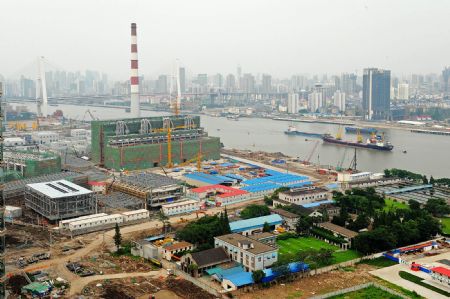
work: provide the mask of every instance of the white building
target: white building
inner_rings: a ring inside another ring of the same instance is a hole
[[[186,201],[182,201],[173,203],[165,204],[161,206],[161,211],[167,216],[189,213],[200,210],[200,205],[199,201],[195,200],[184,200]]]
[[[290,114],[297,114],[299,110],[299,95],[295,93],[289,93],[288,98],[287,112]]]
[[[74,222],[69,223],[69,230],[72,231],[87,229],[112,224],[119,223],[119,224],[124,222],[123,219],[123,215],[119,214],[113,214],[111,215],[103,216],[90,219],[82,220]]]
[[[346,172],[341,172],[339,173],[338,174],[337,181],[340,182],[346,182],[361,181],[370,180],[374,174],[371,172],[350,173]],[[378,176],[380,175],[378,174],[377,174]]]
[[[398,99],[403,100],[408,100],[409,98],[409,84],[403,83],[402,84],[398,84]]]
[[[59,134],[55,132],[49,131],[40,131],[38,132],[34,132],[32,135],[32,139],[35,143],[40,144],[49,144],[53,142],[55,142],[59,140]]]
[[[84,129],[71,129],[70,134],[71,137],[82,138],[86,138],[88,134],[88,130]]]
[[[73,222],[76,222],[84,220],[91,219],[99,217],[107,216],[109,214],[103,213],[97,213],[99,214],[95,214],[69,219],[60,221],[59,223],[59,227],[64,229],[68,229],[69,228],[69,224]]]
[[[231,259],[243,265],[246,271],[262,270],[268,268],[278,260],[278,249],[275,247],[254,239],[235,233],[219,236],[214,238],[215,247],[222,247],[227,252]]]
[[[140,220],[144,219],[148,219],[150,214],[149,215],[149,211],[145,209],[141,209],[137,210],[129,211],[121,213],[123,215],[124,221],[124,222]]]
[[[333,98],[334,100],[334,106],[338,107],[339,111],[344,112],[345,112],[346,106],[346,95],[345,93],[340,91],[341,90],[337,90],[334,94]]]
[[[308,95],[308,105],[309,109],[311,112],[315,112],[322,107],[323,107],[323,93],[321,92],[314,91]]]
[[[7,137],[9,138],[5,138],[3,143],[5,147],[20,146],[25,145],[26,143],[24,139],[19,137]]]
[[[284,192],[279,192],[279,200],[287,202],[294,204],[299,204],[297,205],[311,203],[313,202],[326,200],[330,199],[331,195],[330,191],[324,188],[317,187],[315,188],[311,188],[305,187],[307,188],[294,188]]]

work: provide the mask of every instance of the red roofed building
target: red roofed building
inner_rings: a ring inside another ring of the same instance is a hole
[[[444,267],[438,266],[440,267],[435,267],[431,269],[431,273],[430,274],[433,279],[447,286],[450,286],[450,269]]]
[[[243,201],[250,199],[250,193],[244,190],[239,189],[221,185],[209,185],[189,190],[188,195],[189,197],[194,198],[198,200],[211,199],[215,200],[216,204],[221,205],[226,205]]]

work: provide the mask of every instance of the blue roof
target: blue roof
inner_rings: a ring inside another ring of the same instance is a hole
[[[266,222],[270,225],[273,225],[282,224],[282,219],[280,215],[276,214],[272,214],[270,215],[264,216],[248,219],[237,221],[231,222],[230,224],[230,228],[232,232],[239,232],[254,228],[263,227]]]
[[[225,163],[219,164],[219,166],[224,167],[230,167],[236,165],[234,163],[226,162]]]
[[[279,188],[281,186],[273,183],[264,183],[266,184],[261,184],[249,186],[242,187],[241,190],[244,190],[251,193],[258,192],[260,192],[270,190],[275,190]]]
[[[233,180],[227,177],[214,175],[199,172],[196,172],[192,173],[184,174],[185,177],[195,180],[214,185],[216,184],[220,184],[232,182]]]
[[[386,191],[383,193],[388,194],[395,194],[408,192],[421,190],[425,189],[429,189],[433,187],[433,185],[429,184],[424,184],[426,185],[412,186]]]
[[[237,287],[239,287],[252,284],[254,283],[252,276],[252,273],[248,272],[241,272],[239,273],[231,274],[223,277],[223,279],[227,279]]]
[[[337,183],[334,183],[326,185],[327,188],[330,189],[337,189],[339,187]]]
[[[332,200],[326,200],[322,201],[315,202],[311,203],[303,204],[300,205],[306,208],[310,208],[319,206],[325,204],[329,204],[336,203]]]
[[[210,275],[216,275],[217,279],[220,281],[222,281],[224,277],[239,273],[244,272],[245,272],[244,267],[240,265],[238,266],[227,269],[223,269],[223,268],[219,266],[205,271]]]
[[[278,174],[274,175],[270,175],[263,177],[247,180],[243,182],[246,185],[255,185],[264,183],[268,182],[280,184],[296,183],[301,181],[305,181],[309,179],[309,177],[289,174]]]
[[[225,174],[225,176],[231,178],[239,180],[245,180],[245,178],[239,175],[231,173],[227,174]]]
[[[294,263],[289,263],[288,266],[290,273],[296,273],[302,271],[308,270],[309,269],[309,265],[305,263],[301,262],[292,262]],[[265,273],[265,277],[262,280],[262,282],[269,282],[273,280],[278,276],[277,273],[272,270],[272,268],[267,268],[269,269],[264,269],[263,272]]]

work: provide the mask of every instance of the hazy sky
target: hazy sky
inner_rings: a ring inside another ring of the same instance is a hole
[[[450,65],[450,0],[444,0],[327,0],[274,0],[270,1],[258,0],[133,0],[2,0],[0,23],[0,74],[11,76],[27,66],[39,55],[44,56],[53,63],[68,70],[79,70],[92,69],[105,72],[115,79],[125,79],[129,76],[130,22],[136,22],[138,26],[138,45],[141,74],[148,76],[171,72],[176,57],[193,73],[236,73],[237,63],[241,64],[243,72],[270,73],[278,77],[290,76],[295,73],[335,73],[359,71],[368,66],[387,68],[398,74],[440,72],[444,65]]]

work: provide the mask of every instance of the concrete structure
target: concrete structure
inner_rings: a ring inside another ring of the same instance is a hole
[[[345,93],[340,91],[341,90],[337,90],[334,94],[333,98],[334,102],[334,106],[336,106],[341,112],[345,112],[346,108],[346,95]]]
[[[201,152],[201,160],[220,159],[220,139],[216,137],[209,137],[200,125],[200,116],[169,116],[167,117],[156,117],[136,118],[121,120],[99,121],[91,121],[92,162],[107,168],[118,170],[122,169],[131,170],[141,169],[164,166],[169,163],[169,154],[173,165],[196,159]],[[170,137],[170,148],[168,141],[168,133],[169,127],[171,132]]]
[[[137,28],[136,23],[132,23],[131,26],[131,65],[130,88],[131,97],[130,104],[130,110],[132,117],[140,117],[140,107],[139,86],[138,63],[137,37]]]
[[[86,138],[90,133],[90,131],[85,129],[71,129],[70,131],[70,135],[71,137],[80,138]]]
[[[188,242],[182,241],[181,242],[171,243],[164,245],[159,248],[161,256],[165,259],[169,261],[171,261],[174,254],[192,250],[194,249],[194,245]]]
[[[390,119],[390,92],[391,72],[388,70],[373,68],[364,69],[363,78],[363,108],[365,119],[370,120],[375,120]]]
[[[147,259],[154,259],[159,260],[160,258],[158,247],[157,247],[150,242],[145,240],[141,240],[137,241],[132,241],[131,254],[135,256],[139,256],[144,258]]]
[[[288,96],[288,103],[287,107],[289,115],[290,114],[297,114],[299,111],[299,95],[295,93],[290,93]]]
[[[165,204],[161,206],[161,211],[162,211],[164,215],[169,216],[182,214],[189,213],[200,210],[200,205],[199,201],[195,200],[184,200],[178,202]]]
[[[92,214],[96,211],[96,200],[93,192],[89,190],[65,180],[28,184],[25,191],[25,205],[50,220],[58,220],[85,215]]]
[[[3,157],[4,155],[4,162],[6,170],[18,172],[22,177],[27,178],[35,177],[40,175],[57,173],[61,172],[61,157],[55,154],[47,152],[42,153],[40,152],[22,151],[14,150],[12,151],[5,151]]]
[[[216,237],[214,239],[215,247],[223,247],[231,258],[231,259],[243,265],[246,271],[262,270],[269,267],[278,260],[278,249],[275,247],[240,234],[234,233]]]
[[[328,200],[331,196],[331,192],[325,188],[317,187],[306,187],[302,188],[293,188],[287,191],[281,192],[279,194],[279,199],[283,201],[298,205],[300,204],[311,203],[317,201]]]
[[[288,229],[288,230],[292,230],[295,231],[296,229],[296,225],[300,217],[299,215],[298,215],[282,209],[275,209],[271,211],[273,213],[281,216],[283,220],[283,222],[282,226]]]
[[[274,234],[269,232],[261,232],[263,233],[258,233],[248,236],[250,238],[261,242],[272,246],[276,247],[276,239],[277,235]]]
[[[271,227],[271,230],[274,230],[280,226],[283,222],[283,220],[280,215],[273,214],[271,215],[263,216],[244,220],[236,221],[230,223],[230,228],[233,233],[239,233],[248,236],[253,234],[262,232],[265,222]]]

